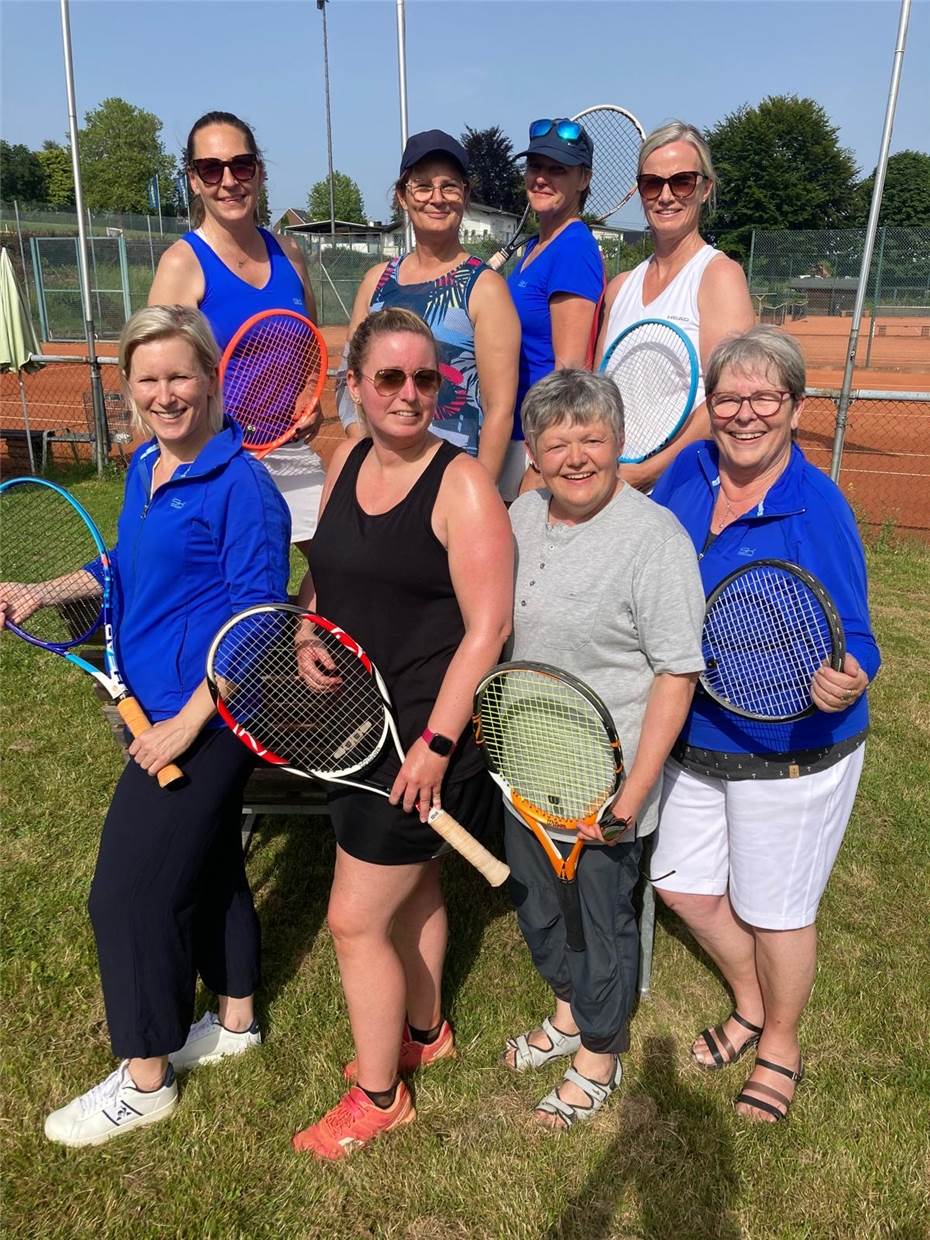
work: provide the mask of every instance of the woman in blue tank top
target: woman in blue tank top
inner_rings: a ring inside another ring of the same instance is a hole
[[[256,206],[265,174],[252,130],[235,115],[210,111],[195,122],[186,144],[186,162],[192,195],[191,216],[192,229],[162,255],[149,295],[149,304],[183,304],[199,308],[206,316],[222,351],[243,322],[264,310],[293,309],[316,321],[317,311],[304,259],[298,244],[290,238],[279,239],[256,225]],[[323,464],[306,442],[293,442],[275,450],[263,461],[291,511],[293,541],[306,556],[315,528],[324,478]],[[311,439],[320,418],[315,410],[298,423]]]
[[[443,131],[433,130],[411,136],[405,148],[395,189],[396,203],[411,221],[415,238],[414,251],[368,270],[359,287],[348,329],[348,340],[365,316],[388,306],[409,309],[429,325],[437,344],[443,382],[431,431],[478,458],[495,480],[499,478],[511,434],[516,387],[520,329],[505,283],[481,260],[462,249],[459,234],[469,195],[468,156],[461,144]],[[337,380],[340,416],[350,438],[361,438],[365,432],[346,390],[344,366]]]

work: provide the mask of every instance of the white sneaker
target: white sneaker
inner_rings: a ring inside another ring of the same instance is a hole
[[[224,1057],[242,1054],[253,1047],[261,1044],[261,1034],[255,1021],[247,1031],[235,1032],[226,1028],[215,1013],[209,1012],[191,1026],[186,1042],[181,1048],[169,1055],[169,1059],[176,1072],[183,1072],[204,1064],[215,1062]]]
[[[157,1090],[147,1092],[137,1089],[128,1071],[128,1060],[124,1060],[116,1070],[102,1082],[47,1117],[44,1128],[47,1139],[71,1147],[79,1147],[102,1144],[132,1129],[153,1123],[172,1114],[178,1105],[178,1091],[174,1073],[169,1066],[163,1085]]]

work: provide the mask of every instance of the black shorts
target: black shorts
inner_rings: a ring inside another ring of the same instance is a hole
[[[328,794],[330,814],[337,842],[343,850],[355,858],[375,864],[390,865],[422,863],[449,851],[449,845],[427,824],[421,822],[416,812],[405,813],[402,807],[391,805],[386,798],[371,792],[333,787]],[[442,807],[474,836],[489,846],[500,841],[502,829],[502,804],[500,794],[490,776],[483,768],[475,774],[442,789]]]

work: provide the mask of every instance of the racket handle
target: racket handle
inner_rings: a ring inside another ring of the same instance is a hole
[[[428,818],[429,825],[453,848],[476,868],[492,886],[497,887],[503,884],[510,875],[509,867],[488,850],[447,813],[441,809],[434,809],[430,811]]]
[[[117,708],[122,719],[135,738],[152,726],[138,702],[133,697],[126,697],[117,703]],[[161,787],[165,787],[175,782],[183,777],[183,773],[179,767],[172,763],[162,768],[156,775],[157,781]]]
[[[512,255],[513,251],[509,249],[509,247],[505,245],[491,256],[486,262],[487,266],[496,271],[500,270],[508,261]]]
[[[570,951],[581,952],[586,950],[580,902],[576,880],[568,881],[559,879],[559,904],[565,925],[567,945]]]

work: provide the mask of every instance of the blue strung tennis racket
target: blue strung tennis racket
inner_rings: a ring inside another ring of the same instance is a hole
[[[699,679],[704,690],[726,710],[749,719],[768,721],[790,721],[812,714],[816,708],[811,698],[811,682],[816,671],[825,664],[840,671],[845,657],[845,641],[841,621],[829,593],[816,578],[798,565],[774,559],[754,561],[729,575],[708,595],[702,640],[706,668]]]
[[[66,489],[43,479],[22,476],[0,483],[0,601],[6,604],[5,627],[26,642],[60,656],[95,679],[108,692],[125,724],[136,737],[152,725],[122,680],[117,663],[112,614],[113,581],[109,555],[99,530],[83,506]],[[75,652],[103,626],[105,670],[101,670]],[[172,763],[158,771],[157,780],[163,787],[183,777],[183,772]],[[87,565],[94,565],[96,573],[88,571]]]
[[[619,334],[607,349],[599,369],[616,383],[623,399],[625,414],[625,436],[621,463],[638,463],[654,455],[672,440],[687,420],[694,405],[700,374],[699,360],[691,340],[675,323],[659,319],[644,319],[632,325]]]

